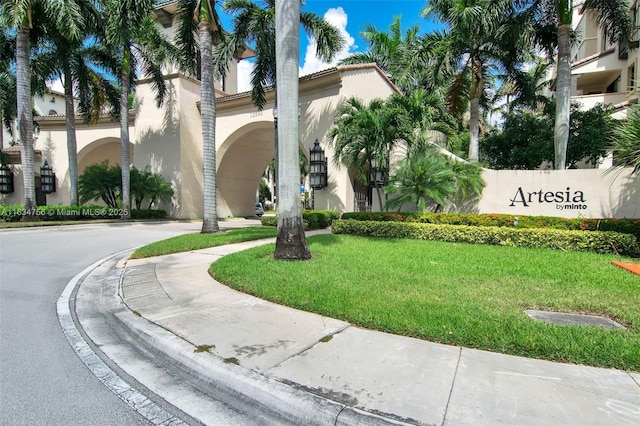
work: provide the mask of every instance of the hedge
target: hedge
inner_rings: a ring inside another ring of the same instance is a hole
[[[342,219],[333,222],[332,231],[337,234],[351,234],[390,238],[402,238],[478,244],[500,245],[518,247],[547,248],[638,256],[639,252],[636,239],[633,235],[607,231],[598,232],[550,229],[537,229],[505,227],[454,225],[447,225],[420,223],[365,221],[349,219]]]
[[[640,241],[640,219],[599,219],[577,218],[565,218],[546,216],[529,216],[498,214],[471,214],[449,213],[430,213],[426,214],[391,212],[351,212],[342,214],[342,219],[410,222],[440,224],[476,226],[511,227],[520,228],[542,228],[566,230],[595,231],[609,231],[632,234]]]
[[[331,226],[332,222],[340,217],[339,213],[335,211],[325,210],[307,210],[302,212],[305,230],[323,229]],[[277,226],[277,216],[262,216],[261,221],[262,226]]]

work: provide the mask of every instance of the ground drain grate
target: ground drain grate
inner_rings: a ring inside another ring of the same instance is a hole
[[[564,325],[587,325],[596,326],[604,328],[625,328],[624,326],[608,318],[602,316],[578,314],[556,312],[535,310],[526,310],[525,313],[532,319],[548,323]]]

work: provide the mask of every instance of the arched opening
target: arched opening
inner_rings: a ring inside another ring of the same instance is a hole
[[[274,155],[274,132],[273,123],[264,122],[242,127],[224,142],[218,152],[221,157],[218,162],[217,175],[218,201],[218,213],[220,217],[243,216],[252,216],[255,212],[256,192],[260,181]]]
[[[78,175],[80,176],[87,167],[93,164],[101,163],[108,159],[110,165],[120,164],[120,140],[116,138],[105,138],[93,142],[81,149],[78,153]],[[133,164],[134,156],[133,144],[129,143],[129,153],[130,163]]]

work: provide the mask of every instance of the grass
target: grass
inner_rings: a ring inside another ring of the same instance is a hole
[[[277,228],[271,227],[259,227],[250,227],[229,229],[219,233],[213,234],[203,234],[199,233],[185,234],[157,242],[138,248],[130,257],[131,259],[158,256],[173,253],[195,250],[229,244],[265,238],[276,237]]]
[[[216,279],[237,289],[274,302],[344,320],[359,326],[431,341],[535,358],[635,371],[640,371],[640,277],[609,264],[616,257],[589,253],[421,241],[380,239],[340,235],[318,235],[307,239],[313,258],[305,262],[282,262],[273,260],[273,244],[226,256],[213,264],[210,271]],[[525,308],[605,315],[625,325],[628,329],[604,329],[593,326],[562,326],[533,321],[524,312]]]

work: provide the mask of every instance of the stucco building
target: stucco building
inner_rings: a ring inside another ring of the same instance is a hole
[[[580,42],[573,46],[571,63],[572,77],[572,99],[581,103],[583,109],[589,109],[599,103],[612,105],[615,110],[613,117],[618,118],[626,118],[626,107],[631,104],[636,103],[638,99],[638,63],[640,32],[639,2],[635,0],[629,0],[629,11],[634,23],[634,32],[631,45],[627,46],[611,42],[597,23],[594,14],[584,8],[585,4],[584,0],[574,1],[572,25]]]
[[[149,82],[140,80],[136,90],[136,108],[130,116],[130,159],[135,167],[161,174],[176,192],[170,204],[162,205],[174,218],[200,218],[203,212],[202,133],[199,110],[200,82],[169,70],[165,78],[169,90],[163,106],[157,109]],[[484,177],[487,183],[482,199],[466,204],[466,211],[574,217],[640,217],[640,180],[628,170],[606,176],[599,170],[573,170],[501,171],[485,170]],[[250,93],[237,93],[237,62],[233,62],[227,76],[216,84],[217,104],[216,140],[217,154],[217,204],[219,218],[253,215],[258,185],[274,154],[275,125],[273,111],[275,91],[267,91],[267,104],[261,111],[251,102]],[[340,66],[301,77],[299,89],[300,114],[299,146],[307,156],[317,137],[328,159],[328,186],[314,192],[315,208],[336,210],[341,212],[380,208],[374,193],[368,193],[366,182],[359,182],[353,171],[333,165],[334,154],[325,137],[333,122],[335,111],[345,99],[354,96],[366,103],[375,98],[385,98],[398,90],[375,64]],[[638,48],[620,52],[619,47],[608,45],[590,19],[577,5],[573,22],[586,35],[575,51],[573,66],[574,95],[586,106],[598,102],[613,103],[622,112],[625,106],[637,99],[635,72],[637,66]],[[38,187],[40,167],[46,159],[56,174],[57,192],[48,195],[38,194],[38,204],[66,205],[70,202],[67,146],[63,98],[59,93],[35,100],[40,128],[36,144],[36,187]],[[76,123],[79,175],[89,165],[107,160],[112,164],[120,164],[120,124],[104,116],[97,124],[86,125],[78,116]],[[19,150],[5,147],[14,176],[14,193],[1,195],[3,204],[20,204],[24,201]],[[169,38],[175,28],[176,1],[158,3],[155,18]],[[308,179],[302,182],[303,190],[310,191]],[[638,6],[633,2],[631,12],[635,14]]]

